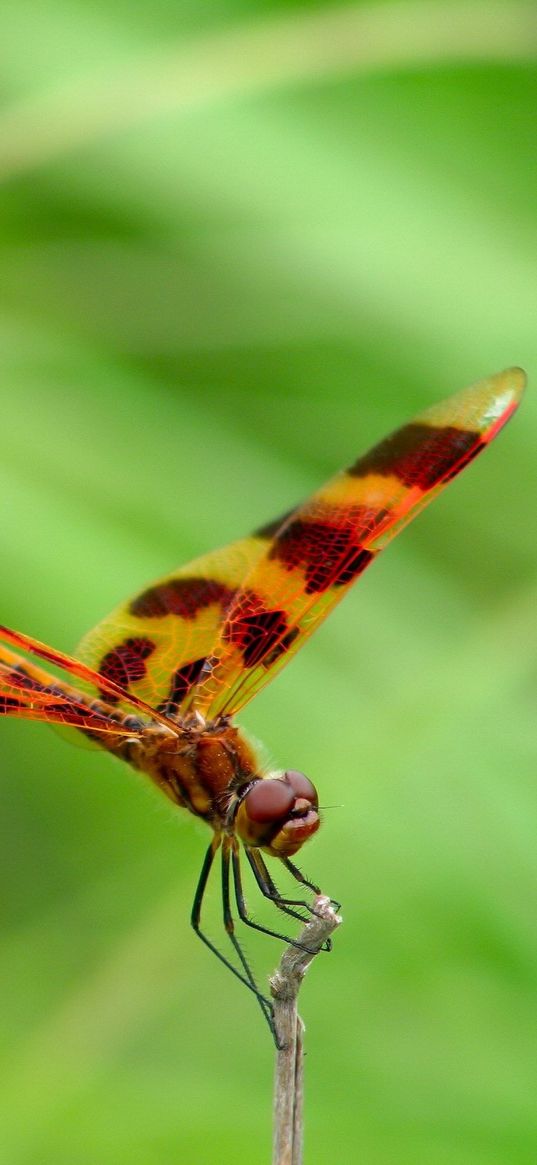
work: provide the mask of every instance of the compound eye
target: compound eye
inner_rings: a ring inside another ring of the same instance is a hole
[[[302,772],[294,770],[288,770],[283,775],[284,779],[290,784],[294,792],[296,798],[307,800],[313,805],[317,806],[317,792],[314,785]]]
[[[250,820],[259,824],[273,822],[286,817],[289,813],[294,803],[296,794],[292,786],[281,780],[268,778],[259,780],[250,790],[244,799],[244,805]]]

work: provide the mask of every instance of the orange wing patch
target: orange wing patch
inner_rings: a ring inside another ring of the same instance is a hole
[[[91,708],[81,700],[63,690],[50,678],[47,684],[42,686],[27,677],[22,659],[14,671],[0,663],[0,714],[47,722],[77,729],[81,731],[108,737],[126,735],[125,728],[113,722],[103,709],[102,714]],[[129,735],[141,736],[140,732],[136,730]]]
[[[51,722],[106,736],[126,735],[139,737],[149,725],[160,723],[173,732],[173,726],[162,716],[136,698],[131,698],[109,679],[105,680],[79,661],[53,649],[23,634],[0,626],[0,714]],[[43,669],[33,661],[43,659],[76,681],[76,686]],[[115,702],[123,704],[123,711],[119,713],[109,706]],[[31,658],[13,651],[13,645],[27,653]]]
[[[396,431],[332,480],[282,523],[263,528],[258,535],[273,539],[263,555],[259,556],[229,606],[216,645],[197,683],[185,700],[184,708],[196,708],[209,718],[237,712],[284,666],[375,557],[413,517],[491,441],[518,405],[525,382],[524,374],[516,368],[481,381],[422,413],[416,420]]]

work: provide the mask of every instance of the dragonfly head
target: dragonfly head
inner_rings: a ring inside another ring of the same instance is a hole
[[[258,847],[273,856],[291,857],[319,827],[318,797],[315,787],[303,773],[289,769],[277,777],[258,778],[249,785],[239,803],[235,818],[235,826],[238,835],[246,845]]]

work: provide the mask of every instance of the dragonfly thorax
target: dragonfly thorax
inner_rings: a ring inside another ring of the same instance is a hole
[[[259,764],[253,749],[242,732],[227,721],[209,723],[202,728],[199,724],[177,727],[175,735],[152,728],[136,741],[127,742],[127,750],[122,749],[123,758],[152,779],[170,800],[203,818],[218,832],[225,831],[229,820],[230,806],[259,773]]]
[[[172,801],[206,820],[218,832],[234,833],[246,846],[260,848],[274,856],[291,857],[319,827],[318,797],[315,787],[303,773],[293,770],[265,775],[253,748],[243,732],[227,721],[208,723],[203,729],[199,724],[183,728],[174,735],[156,728],[149,729],[137,740],[131,739],[115,750],[134,767],[147,774]]]

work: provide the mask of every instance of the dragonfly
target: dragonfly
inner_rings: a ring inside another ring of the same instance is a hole
[[[428,409],[381,441],[298,506],[244,538],[209,553],[157,580],[114,610],[83,638],[75,659],[7,626],[0,626],[0,714],[67,726],[147,776],[173,803],[206,822],[212,831],[194,896],[190,923],[203,942],[255,995],[275,1038],[272,1003],[260,990],[236,933],[239,923],[299,946],[299,941],[254,920],[246,905],[241,858],[248,863],[261,894],[282,914],[301,919],[316,907],[309,900],[321,891],[291,860],[320,826],[319,798],[314,784],[299,769],[269,770],[244,730],[233,721],[235,716],[283,668],[383,549],[453,478],[490,444],[518,406],[526,382],[523,370],[512,368],[482,380]],[[220,854],[221,904],[227,954],[202,929],[202,906],[216,855]],[[296,898],[282,896],[266,861],[275,858],[299,885]],[[59,670],[59,677],[41,664]]]

